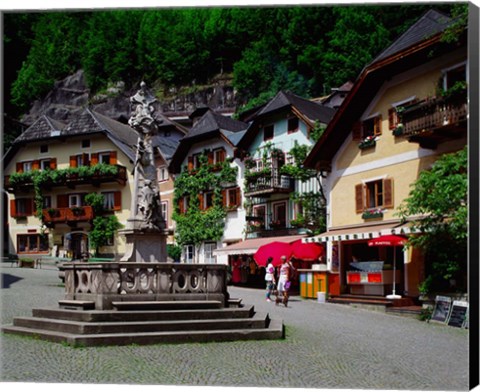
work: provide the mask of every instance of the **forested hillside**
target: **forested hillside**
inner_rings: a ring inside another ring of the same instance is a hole
[[[18,117],[27,110],[34,100],[43,97],[52,87],[54,82],[80,69],[85,71],[89,87],[92,93],[105,89],[109,83],[124,81],[128,87],[143,79],[158,91],[174,87],[203,83],[213,76],[223,72],[232,74],[235,87],[242,103],[255,104],[270,97],[280,89],[287,89],[306,97],[319,96],[355,77],[369,61],[415,21],[432,5],[386,5],[382,6],[306,6],[266,8],[187,8],[144,10],[125,10],[82,12],[10,13],[4,15],[5,107],[10,117]],[[451,4],[435,4],[435,8],[448,14],[456,7]]]

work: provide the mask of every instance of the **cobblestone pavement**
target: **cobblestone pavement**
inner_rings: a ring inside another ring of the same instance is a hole
[[[265,302],[263,290],[233,287],[229,286],[230,296],[243,298],[243,304],[254,304],[256,310],[270,313],[271,318],[283,319],[286,329],[286,340],[141,346],[78,348],[10,335],[1,335],[0,382],[18,382],[137,384],[306,388],[468,390],[468,331],[374,311],[292,297],[288,308]],[[4,266],[0,269],[5,287],[1,289],[1,324],[9,324],[15,316],[31,316],[31,308],[56,306],[58,299],[63,298],[63,289],[54,269],[23,269]]]

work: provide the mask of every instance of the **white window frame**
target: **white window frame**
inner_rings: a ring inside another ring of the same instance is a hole
[[[162,201],[161,204],[161,212],[164,220],[167,221],[168,217],[168,201]]]
[[[45,170],[50,169],[50,165],[52,160],[50,159],[52,158],[46,158],[41,160],[40,161],[40,170]],[[46,162],[48,162],[48,165],[45,167],[44,168]]]
[[[195,247],[193,244],[189,244],[184,246],[185,256],[185,262],[189,264],[193,264],[194,263],[195,253]]]
[[[33,162],[31,161],[24,161],[26,162],[22,162],[23,172],[27,172],[32,170],[32,166]]]
[[[104,197],[104,203],[103,205],[104,209],[109,210],[114,210],[115,206],[115,192],[111,191],[106,191],[108,192],[102,192],[102,194]]]
[[[217,258],[213,255],[213,251],[218,248],[217,247],[217,243],[215,242],[206,242],[204,245],[204,255],[205,263],[214,264],[218,263],[217,262]]]
[[[158,181],[160,182],[164,182],[168,181],[169,177],[168,170],[166,166],[160,166],[158,170]]]
[[[82,205],[82,198],[80,194],[69,194],[68,197],[69,204],[68,202],[69,208],[74,207],[81,207]],[[78,205],[77,203],[78,201]]]

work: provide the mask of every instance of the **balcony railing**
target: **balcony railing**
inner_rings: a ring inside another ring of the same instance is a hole
[[[102,183],[116,182],[124,186],[127,179],[127,171],[125,166],[117,165],[111,165],[110,167],[117,169],[103,172],[100,170],[95,170],[95,167],[85,167],[85,173],[82,172],[81,167],[76,170],[62,169],[49,170],[49,175],[46,175],[41,179],[40,186],[45,189],[49,189],[56,186],[67,186],[71,188],[83,184],[91,184],[97,187]],[[31,172],[19,173],[17,178],[13,179],[13,176],[4,176],[4,183],[5,189],[10,192],[14,192],[20,190],[28,190],[33,188],[34,171]]]
[[[271,173],[266,174],[261,172],[258,176],[255,176],[255,172],[251,174],[253,174],[247,181],[245,192],[245,196],[252,196],[265,194],[278,193],[291,193],[294,189],[294,183],[292,178],[286,175],[283,175],[279,173],[278,169],[272,169]]]
[[[69,224],[79,222],[86,222],[92,220],[94,216],[92,206],[80,206],[82,207],[56,208],[43,209],[43,216],[45,224],[49,225],[57,223],[65,223]]]
[[[247,238],[258,238],[280,236],[295,235],[300,234],[306,231],[305,227],[294,226],[286,221],[282,220],[272,220],[271,214],[267,214],[266,218],[254,216],[247,216],[246,219],[247,223],[246,230],[246,234]]]
[[[466,95],[461,94],[454,97],[427,99],[405,108],[402,114],[402,122],[404,127],[403,136],[406,136],[410,141],[434,147],[440,142],[460,137],[466,129],[466,124],[468,109]]]

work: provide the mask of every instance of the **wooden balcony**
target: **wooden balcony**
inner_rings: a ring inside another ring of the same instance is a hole
[[[104,183],[110,183],[115,182],[123,186],[127,180],[127,171],[125,166],[117,165],[111,165],[117,168],[116,172],[111,171],[103,173],[100,171],[90,170],[85,170],[85,174],[82,174],[81,168],[73,172],[66,169],[58,169],[52,170],[52,174],[56,171],[57,175],[50,176],[44,180],[40,184],[43,189],[50,189],[57,186],[67,186],[74,189],[76,185],[86,184],[90,184],[97,187]],[[33,189],[33,172],[21,173],[23,180],[12,182],[10,176],[4,176],[4,187],[8,192],[13,193],[20,191],[29,191]],[[91,169],[94,167],[86,167],[85,168]]]
[[[52,226],[58,223],[63,223],[75,226],[77,222],[88,222],[94,218],[93,210],[91,206],[83,206],[79,207],[57,208],[42,209],[44,221],[47,226]]]
[[[466,90],[464,94],[459,94],[455,96],[447,98],[442,97],[440,98],[426,99],[408,107],[406,107],[401,116],[404,129],[402,135],[408,138],[409,142],[419,143],[421,147],[426,148],[434,149],[441,143],[466,136],[467,128],[467,120],[468,108]]]
[[[289,193],[294,191],[294,183],[292,178],[286,175],[282,175],[276,170],[272,170],[271,174],[267,175],[260,175],[257,177],[253,176],[248,179],[245,190],[245,196],[250,196],[267,195],[277,193]]]

